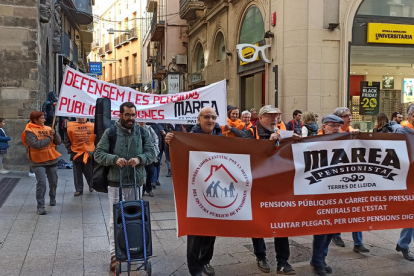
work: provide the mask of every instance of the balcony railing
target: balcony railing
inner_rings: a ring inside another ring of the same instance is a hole
[[[73,62],[77,64],[78,64],[78,47],[74,42],[73,45],[73,49],[72,47],[73,51]]]
[[[165,22],[165,17],[163,16],[158,17],[157,10],[154,11],[153,16],[151,23],[151,41],[159,41],[163,38],[164,34]]]
[[[196,18],[196,11],[199,10],[204,10],[205,7],[204,2],[205,1],[191,0],[180,0],[180,17],[184,19],[192,19]]]
[[[107,43],[105,46],[105,52],[108,53],[112,53],[113,49],[113,47],[112,43]]]
[[[125,44],[129,43],[129,39],[130,35],[124,34],[123,34],[119,35],[119,36],[115,38],[114,43],[115,47],[120,47]]]
[[[92,43],[92,49],[100,47],[100,41],[98,40],[94,40]]]
[[[99,50],[99,55],[101,56],[105,56],[105,47],[100,47]]]
[[[137,28],[133,28],[129,30],[131,31],[130,33],[129,40],[131,40],[138,39],[139,29]]]
[[[61,39],[61,43],[60,54],[62,54],[66,56],[68,58],[70,58],[70,42],[71,44],[70,36],[64,32],[62,32]]]

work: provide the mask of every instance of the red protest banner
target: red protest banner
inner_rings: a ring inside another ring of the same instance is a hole
[[[414,192],[413,165],[414,137],[396,134],[361,134],[356,138],[347,133],[308,137],[294,143],[289,139],[284,139],[278,149],[272,141],[254,140],[195,134],[175,133],[170,149],[178,224],[178,235],[202,235],[236,237],[280,237],[414,227]]]

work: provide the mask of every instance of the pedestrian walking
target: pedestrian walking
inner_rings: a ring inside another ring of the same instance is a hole
[[[30,120],[21,136],[22,143],[27,147],[29,161],[36,176],[37,183],[36,186],[37,213],[40,215],[46,215],[45,203],[46,183],[47,179],[49,183],[49,190],[50,206],[56,206],[56,192],[58,180],[57,169],[58,158],[62,155],[56,151],[56,145],[61,145],[61,137],[51,127],[45,126],[45,120],[44,113],[39,111],[33,111],[30,115]]]
[[[410,252],[409,247],[409,246],[413,239],[414,232],[414,228],[406,228],[401,230],[401,232],[399,241],[397,242],[396,251],[400,252],[403,254],[404,258],[410,261],[414,261],[414,255]],[[407,122],[403,127],[399,128],[397,128],[395,133],[406,134],[410,135],[414,134],[414,104],[412,104],[408,106],[407,111]]]
[[[5,174],[9,173],[9,171],[5,170],[3,165],[3,161],[4,157],[7,153],[7,150],[9,146],[7,142],[11,140],[11,138],[7,136],[5,130],[3,129],[5,125],[5,120],[4,118],[0,118],[0,174]]]
[[[84,175],[89,187],[89,192],[93,192],[94,190],[92,186],[93,166],[92,161],[93,153],[95,149],[95,144],[94,123],[88,122],[86,118],[78,118],[76,122],[67,122],[67,133],[64,140],[65,147],[70,155],[70,159],[73,163],[73,170],[75,190],[74,196],[79,196],[83,194],[83,188],[84,186],[83,177]]]
[[[135,123],[136,113],[136,106],[131,102],[124,102],[120,107],[119,119],[115,126],[105,130],[96,148],[94,156],[95,161],[101,165],[110,167],[107,177],[108,181],[108,196],[110,211],[110,229],[109,233],[111,261],[109,270],[114,271],[116,266],[120,264],[116,260],[115,253],[114,230],[113,209],[113,205],[119,202],[120,173],[119,168],[126,166],[131,166],[124,169],[123,178],[122,180],[124,184],[128,184],[134,183],[134,173],[136,176],[140,198],[142,193],[142,187],[145,182],[145,166],[150,164],[155,158],[154,146],[151,140],[149,132]],[[127,187],[123,189],[123,197],[127,200],[135,200],[134,187]],[[109,138],[111,131],[115,132],[116,141],[113,147],[113,151],[109,152],[110,146]]]
[[[153,129],[157,135],[158,139],[158,143],[159,153],[157,158],[154,163],[154,169],[152,181],[152,188],[154,189],[162,184],[159,182],[159,178],[162,162],[161,162],[165,148],[165,136],[166,134],[165,125],[161,124],[149,123],[146,125],[150,125]]]
[[[316,118],[313,112],[312,112],[307,111],[303,113],[303,124],[304,124],[302,128],[302,137],[304,137],[313,136],[318,134],[318,125],[316,122]]]
[[[152,191],[152,181],[154,173],[154,164],[155,160],[158,160],[159,148],[159,142],[157,134],[155,132],[152,127],[148,125],[147,126],[145,122],[139,122],[140,126],[148,131],[150,135],[151,142],[153,143],[154,151],[155,155],[154,158],[150,164],[145,166],[146,176],[145,186],[142,193],[144,196],[145,192],[149,195],[147,196],[153,197],[154,195]]]
[[[302,113],[300,110],[295,110],[293,113],[293,120],[289,121],[286,125],[286,130],[294,131],[295,134],[299,135],[303,134],[302,133],[303,122],[301,121]]]
[[[374,133],[393,133],[393,129],[389,123],[389,121],[387,115],[383,113],[379,113],[376,117],[375,126],[373,130]]]
[[[259,120],[256,126],[256,139],[265,140],[273,140],[275,141],[280,139],[277,128],[278,118],[280,118],[281,111],[268,104],[260,109],[259,114]],[[277,267],[277,274],[292,275],[296,273],[288,261],[290,256],[290,252],[289,241],[287,237],[281,237],[279,238],[274,238],[274,244],[276,253]],[[270,267],[266,258],[266,246],[263,238],[252,238],[253,246],[258,268],[263,272],[268,273],[270,272]],[[299,135],[295,134],[291,137],[295,140],[302,138]]]
[[[192,276],[201,276],[202,272],[208,276],[215,276],[215,270],[210,264],[214,251],[214,245],[216,237],[209,236],[187,235],[187,263],[189,271]],[[222,130],[217,122],[216,124],[217,115],[214,109],[210,107],[206,107],[200,110],[198,117],[198,124],[192,129],[191,133],[197,133],[202,134],[222,136]],[[174,136],[173,133],[168,133],[166,137],[166,143],[168,144],[172,141]],[[219,185],[219,183],[211,183],[210,196],[213,185]],[[216,193],[216,188],[213,192]]]

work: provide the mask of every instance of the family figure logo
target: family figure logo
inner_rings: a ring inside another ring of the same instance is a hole
[[[337,141],[302,143],[292,145],[295,167],[295,174],[294,187],[295,195],[340,193],[351,192],[370,191],[393,190],[406,190],[406,180],[409,167],[409,161],[406,142],[402,141],[360,140],[344,140],[342,141]]]
[[[251,201],[251,194],[252,180],[249,155],[205,152],[194,152],[190,152],[187,210],[187,217],[194,217],[233,220],[252,220]]]

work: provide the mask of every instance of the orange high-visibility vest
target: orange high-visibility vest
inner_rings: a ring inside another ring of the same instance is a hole
[[[284,123],[283,122],[282,120],[280,124],[277,124],[277,128],[279,129],[279,134],[280,132],[280,130],[286,130],[286,127]]]
[[[351,131],[355,129],[350,126],[348,126],[348,128],[344,130],[343,131],[342,127],[341,125],[340,132],[341,133],[347,132],[351,132]]]
[[[403,121],[399,124],[402,124],[400,125],[404,127],[408,125],[410,123],[406,120],[404,121]]]
[[[36,163],[42,163],[48,161],[55,160],[62,155],[56,151],[56,147],[52,140],[48,145],[40,149],[36,149],[29,146],[28,155],[29,159]],[[42,126],[31,123],[28,123],[24,131],[21,136],[22,141],[25,146],[28,146],[26,142],[26,131],[31,132],[36,135],[37,139],[40,140],[46,139],[49,135],[51,129],[53,128],[46,126]]]
[[[85,123],[71,122],[67,123],[67,130],[68,136],[71,142],[71,150],[76,153],[77,153],[73,159],[74,160],[83,154],[83,161],[86,165],[89,156],[88,152],[96,150],[94,143],[95,139],[94,128],[94,124],[90,122]]]
[[[406,122],[403,127],[408,127],[409,128],[414,129],[414,126],[407,121]]]
[[[240,130],[243,130],[244,126],[245,128],[245,123],[238,119],[235,121],[234,122],[227,118],[227,124],[231,127],[233,127]],[[225,126],[221,126],[222,132],[223,135],[229,137],[236,137],[236,135],[229,130],[230,131],[226,131],[225,128]]]

